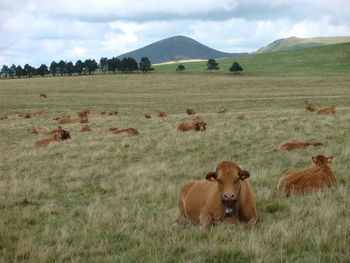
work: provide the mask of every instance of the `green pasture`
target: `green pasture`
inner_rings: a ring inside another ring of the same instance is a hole
[[[350,116],[350,76],[340,70],[339,76],[252,77],[274,70],[259,67],[268,60],[251,65],[247,56],[238,60],[245,69],[243,77],[224,74],[134,74],[0,80],[0,116],[8,115],[8,119],[0,121],[0,262],[238,262],[350,262],[350,200],[349,196]],[[251,173],[250,181],[257,201],[258,222],[255,227],[218,225],[210,230],[204,230],[195,225],[177,231],[170,228],[178,216],[177,198],[181,186],[189,180],[200,180],[220,162],[226,160],[233,161]],[[280,176],[287,171],[312,166],[311,157],[319,154],[335,156],[331,167],[337,179],[337,187],[305,196],[271,197]],[[35,126],[55,129],[58,125],[54,117],[66,115],[76,116],[77,110],[90,109],[89,124],[93,131],[86,133],[78,132],[83,124],[63,124],[63,128],[70,132],[73,139],[41,148],[33,146],[35,141],[49,136],[28,134],[24,129]],[[180,122],[192,119],[184,113],[187,108],[193,108],[208,124],[205,132],[178,132],[176,128]],[[286,140],[321,141],[325,146],[287,152],[264,152]],[[305,112],[304,105],[305,98],[319,107],[337,105],[337,114],[323,116]],[[107,132],[108,127],[132,128],[139,130],[141,136],[117,135]],[[17,117],[13,112],[29,113],[44,109],[44,114],[28,119]],[[117,116],[102,116],[99,112],[114,109],[121,111]],[[155,117],[159,110],[169,114],[166,118]],[[226,108],[230,111],[222,116],[214,113]],[[230,65],[232,60],[222,60],[219,66]],[[248,119],[244,121],[235,120],[241,113]],[[48,99],[40,98],[39,93],[47,93]],[[315,63],[322,74],[327,71]],[[153,119],[145,119],[144,114],[151,114]],[[273,69],[283,72],[276,64]]]

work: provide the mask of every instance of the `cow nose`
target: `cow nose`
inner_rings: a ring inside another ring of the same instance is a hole
[[[223,194],[223,198],[225,201],[234,200],[235,200],[236,196],[236,194],[232,192],[233,193],[225,193]]]

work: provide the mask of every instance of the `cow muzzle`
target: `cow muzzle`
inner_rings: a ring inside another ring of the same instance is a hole
[[[229,193],[227,192],[222,195],[222,203],[227,207],[232,207],[234,205],[238,198],[238,195],[236,193],[232,192]]]

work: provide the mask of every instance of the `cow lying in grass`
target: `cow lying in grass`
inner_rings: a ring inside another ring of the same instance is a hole
[[[317,114],[335,114],[336,110],[335,111],[336,106],[329,106],[331,107],[322,108],[317,111]]]
[[[144,118],[150,119],[151,117],[151,115],[147,114],[143,115],[146,117]]]
[[[217,114],[224,114],[228,112],[228,110],[226,109],[223,110],[219,111],[218,110]]]
[[[88,119],[85,115],[85,117],[81,117],[73,119],[69,116],[64,116],[66,117],[59,118],[58,121],[59,124],[72,123],[89,123]]]
[[[332,170],[328,167],[327,163],[331,163],[333,159],[333,156],[329,157],[325,157],[324,155],[319,155],[316,157],[312,157],[312,160],[315,165],[311,167],[301,170],[289,171],[282,176],[279,181],[275,193],[287,196],[292,193],[299,194],[305,194],[317,190],[325,188],[332,187],[336,186],[336,180]]]
[[[182,131],[204,131],[206,130],[206,126],[207,124],[202,120],[201,120],[198,116],[190,121],[181,123],[177,128],[177,130]]]
[[[39,96],[44,98],[48,98],[48,96],[44,93],[40,93],[40,95]]]
[[[89,125],[87,125],[83,126],[80,130],[82,132],[86,132],[91,131],[91,129]]]
[[[239,115],[237,118],[237,120],[246,120],[246,119],[245,115]]]
[[[78,112],[77,113],[78,117],[87,117],[90,112],[91,111],[87,109],[83,109]]]
[[[53,142],[57,142],[69,139],[71,139],[69,132],[63,129],[59,126],[57,130],[54,130],[50,133],[53,133],[53,137],[52,138],[42,139],[35,142],[35,145],[38,146],[46,146],[51,143]]]
[[[310,146],[322,146],[323,144],[319,142],[311,142],[293,141],[287,141],[289,142],[285,142],[278,145],[269,151],[287,150],[289,151],[295,149],[305,149]]]
[[[6,115],[1,117],[0,116],[0,120],[3,120],[8,119],[8,116]]]
[[[187,114],[190,115],[194,115],[197,113],[193,110],[188,108],[186,111]]]
[[[317,107],[313,104],[310,104],[308,100],[305,100],[304,103],[305,103],[305,107],[306,111],[315,112],[317,111]]]
[[[106,111],[99,113],[102,115],[110,115],[108,116],[115,115],[116,115],[120,112],[118,110],[115,110],[111,111]]]
[[[167,117],[167,114],[164,112],[158,112],[157,116],[160,117]]]
[[[237,164],[228,161],[224,161],[217,166],[215,172],[210,172],[206,175],[205,180],[195,181],[191,181],[185,184],[181,189],[178,202],[180,215],[179,218],[173,226],[183,226],[190,222],[198,224],[207,229],[217,223],[236,224],[240,222],[244,222],[249,226],[254,226],[257,220],[256,207],[255,201],[251,187],[247,179],[250,175],[248,171],[242,170]]]

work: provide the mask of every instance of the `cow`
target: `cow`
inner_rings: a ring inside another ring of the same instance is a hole
[[[91,129],[89,125],[87,125],[83,126],[80,130],[82,132],[86,132],[91,131]]]
[[[26,119],[32,118],[32,115],[30,114],[19,114],[18,116],[23,118]]]
[[[144,118],[150,119],[151,117],[151,115],[147,114],[143,115],[146,117]]]
[[[164,112],[158,112],[157,116],[160,117],[167,117],[167,114]]]
[[[226,109],[223,110],[219,111],[218,110],[217,114],[224,114],[228,112],[228,110]]]
[[[114,131],[111,133],[116,134],[127,133],[131,135],[139,135],[139,134],[138,130],[137,130],[133,128],[130,128],[126,129]]]
[[[306,112],[308,111],[312,112],[316,112],[318,110],[316,106],[314,104],[310,104],[308,100],[306,100],[304,101],[305,105]]]
[[[48,128],[44,127],[45,128],[41,128],[31,127],[33,128],[28,128],[25,130],[29,133],[34,134],[44,134],[51,133],[51,132]]]
[[[44,111],[42,110],[40,111],[32,112],[31,115],[40,115],[44,113]]]
[[[187,108],[186,113],[189,115],[195,115],[196,113],[194,110]]]
[[[240,120],[246,120],[246,119],[245,115],[240,115],[235,119]]]
[[[54,120],[57,120],[58,121],[62,119],[69,119],[72,117],[70,116],[64,116],[60,117],[56,117],[52,119]]]
[[[40,93],[40,97],[47,98],[49,97],[44,93]]]
[[[324,144],[320,142],[311,142],[293,141],[289,141],[280,144],[276,146],[270,150],[269,151],[287,150],[288,151],[295,149],[305,149],[310,146],[321,146]]]
[[[335,112],[336,105],[335,107],[334,105],[329,107],[319,109],[317,112],[317,114],[335,114],[336,110]]]
[[[111,111],[106,111],[99,113],[102,115],[110,115],[108,116],[115,115],[116,115],[120,112],[118,110],[115,110]]]
[[[59,124],[71,123],[69,122],[73,119],[69,116],[65,116],[61,117],[58,117],[58,120],[57,120]]]
[[[287,196],[291,194],[306,194],[311,192],[317,190],[329,187],[336,187],[336,180],[334,175],[332,171],[327,164],[332,162],[334,156],[326,157],[323,155],[319,155],[315,157],[312,157],[312,161],[315,165],[311,167],[306,168],[302,170],[289,171],[282,176],[279,180],[275,194]]]
[[[88,118],[86,117],[80,117],[78,118],[72,119],[68,122],[71,123],[89,123]]]
[[[228,161],[223,161],[216,167],[216,171],[207,173],[204,180],[196,181],[191,181],[185,184],[181,189],[178,202],[179,210],[179,218],[173,226],[184,226],[189,222],[197,224],[204,228],[209,228],[215,224],[219,223],[232,224],[236,224],[240,222],[244,222],[249,226],[254,226],[257,221],[257,217],[255,200],[253,192],[247,179],[251,174],[247,171],[242,169],[235,163]]]
[[[178,125],[177,130],[180,131],[184,131],[182,132],[194,130],[195,131],[205,131],[207,123],[206,123],[198,117],[197,117],[188,122],[184,122]]]
[[[0,120],[3,120],[8,119],[8,116],[6,115],[1,117],[0,116]]]
[[[77,112],[78,117],[87,117],[90,112],[91,111],[87,109],[83,109]]]
[[[52,138],[42,139],[35,142],[35,145],[38,146],[46,146],[52,142],[57,142],[69,139],[71,139],[71,137],[68,131],[64,130],[59,126],[57,130],[52,131],[53,135],[53,137]]]
[[[108,128],[108,131],[113,132],[120,130],[119,129],[115,127],[110,127],[112,128]]]

